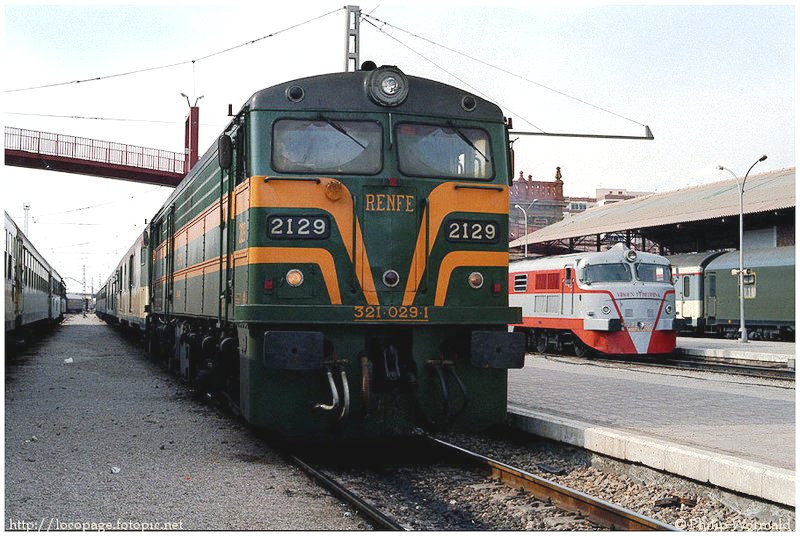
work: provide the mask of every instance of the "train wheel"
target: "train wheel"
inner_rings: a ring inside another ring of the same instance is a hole
[[[590,348],[581,341],[578,337],[573,337],[573,349],[575,356],[580,357],[586,357],[590,352]]]
[[[545,333],[540,333],[535,336],[535,348],[537,353],[544,353],[547,349],[547,337]]]

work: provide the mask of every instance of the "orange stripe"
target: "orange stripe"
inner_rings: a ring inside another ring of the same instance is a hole
[[[338,180],[327,178],[320,178],[318,183],[311,181],[283,181],[279,180],[264,182],[265,176],[255,176],[250,179],[251,183],[250,208],[267,208],[290,207],[318,209],[326,210],[334,219],[341,236],[343,244],[354,267],[356,275],[369,305],[378,305],[378,301],[372,273],[365,250],[362,233],[358,222],[356,219],[356,252],[352,251],[352,242],[354,211],[352,195],[345,185]],[[339,189],[340,198],[333,200],[328,197],[325,192]]]
[[[434,305],[437,306],[443,306],[445,301],[450,280],[452,273],[456,268],[466,266],[474,266],[477,268],[487,266],[507,266],[508,260],[508,253],[504,251],[496,252],[455,251],[447,254],[443,259],[439,270]]]
[[[331,304],[341,305],[341,297],[335,263],[332,255],[328,250],[321,248],[295,248],[273,247],[255,247],[248,250],[249,264],[300,263],[316,264],[320,267],[327,289]]]
[[[436,187],[429,196],[411,263],[410,276],[404,294],[403,305],[411,305],[413,301],[418,287],[423,273],[426,267],[427,257],[433,249],[436,237],[443,221],[449,214],[456,212],[489,213],[508,216],[508,189],[505,185],[502,192],[478,189],[456,189],[457,185],[464,186],[468,184],[449,182]],[[425,218],[429,218],[430,237],[427,254],[425,249]],[[410,278],[415,272],[415,280]],[[507,265],[507,254],[504,264]],[[437,285],[437,297],[439,292]]]

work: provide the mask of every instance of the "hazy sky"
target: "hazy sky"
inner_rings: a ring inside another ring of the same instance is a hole
[[[649,5],[606,6],[589,3],[538,8],[526,2],[376,2],[360,5],[363,11],[396,27],[361,23],[361,59],[396,65],[409,74],[433,78],[480,94],[500,104],[517,130],[642,135],[647,124],[656,136],[653,142],[530,137],[515,142],[517,169],[542,180],[552,180],[556,166],[561,166],[567,196],[593,195],[598,186],[660,192],[730,177],[714,168],[719,162],[742,174],[764,152],[770,156],[755,171],[795,166],[795,6]],[[4,89],[4,125],[178,151],[183,150],[183,122],[188,108],[181,92],[201,99],[201,148],[209,147],[226,123],[229,102],[237,111],[253,92],[293,78],[343,70],[345,17],[343,9],[297,28],[192,64],[191,60],[256,39],[342,7],[343,2],[230,2],[224,4],[60,5],[5,4]],[[105,278],[170,192],[167,188],[5,166],[2,181],[3,207],[22,226],[22,202],[31,202],[29,234],[39,250],[62,275],[79,280],[85,264],[88,281]],[[28,87],[105,76],[183,62],[180,66],[102,80],[27,91],[10,91]],[[497,70],[435,45],[431,41],[495,66]],[[84,119],[38,116],[29,114],[102,118]],[[80,291],[80,284],[68,279],[69,290]],[[579,103],[580,99],[618,115]],[[574,98],[541,88],[542,84]],[[430,41],[410,36],[404,29]]]

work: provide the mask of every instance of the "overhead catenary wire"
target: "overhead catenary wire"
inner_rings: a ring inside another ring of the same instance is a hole
[[[345,9],[342,7],[314,17],[260,37],[214,52],[192,59],[156,66],[107,75],[92,77],[84,79],[73,80],[14,89],[4,90],[4,93],[10,93],[50,88],[91,82],[104,80],[172,68],[185,65],[192,64],[218,56],[259,42],[305,25]]]
[[[436,67],[454,78],[477,93],[489,100],[493,101],[511,113],[519,117],[532,126],[544,133],[545,131],[518,113],[512,110],[495,99],[492,98],[471,84],[413,48],[408,45],[393,35],[386,32],[364,16],[362,19],[381,33]]]
[[[127,200],[133,199],[139,196],[147,194],[161,188],[168,188],[172,191],[172,187],[162,186],[157,186],[142,192],[130,195],[122,199],[118,199],[110,201],[73,209],[36,215],[32,216],[35,223],[42,223],[37,221],[34,219],[48,216],[64,214],[93,209],[99,207],[129,201]]]
[[[185,120],[177,120],[173,121],[131,118],[118,118],[94,116],[69,115],[63,114],[49,114],[21,112],[2,112],[7,115],[11,115],[33,117],[41,117],[61,119],[89,120],[96,121],[131,122],[149,123],[174,125],[179,124],[184,124]],[[200,123],[200,126],[223,127],[228,123]]]
[[[509,70],[490,63],[442,44],[431,39],[417,34],[408,30],[385,21],[369,14],[363,14],[362,18],[366,20],[367,18],[372,19],[384,25],[394,28],[411,36],[481,64],[524,81],[578,102],[604,112],[641,126],[646,126],[645,124],[603,107],[594,104],[587,101],[541,83]],[[385,32],[381,30],[386,35],[390,35]],[[542,130],[538,127],[534,127],[540,130]]]

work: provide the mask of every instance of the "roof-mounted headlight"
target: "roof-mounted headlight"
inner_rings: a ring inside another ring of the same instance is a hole
[[[383,106],[397,106],[403,103],[408,95],[409,87],[407,77],[397,67],[391,66],[383,66],[370,72],[365,81],[365,88],[370,99],[377,104]]]
[[[637,256],[636,251],[632,250],[627,250],[625,253],[625,259],[630,262],[635,262],[637,258]]]

